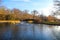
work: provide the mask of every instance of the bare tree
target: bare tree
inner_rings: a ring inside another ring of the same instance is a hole
[[[37,17],[38,11],[37,10],[34,10],[32,11],[33,17],[34,20],[36,15]]]
[[[24,10],[23,13],[28,13],[30,11],[28,10]]]
[[[55,15],[60,15],[60,0],[54,0],[54,5],[56,12],[55,10]]]

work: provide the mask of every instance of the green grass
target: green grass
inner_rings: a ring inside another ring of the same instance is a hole
[[[60,24],[60,22],[51,22],[50,22],[47,21],[42,23],[46,24]]]

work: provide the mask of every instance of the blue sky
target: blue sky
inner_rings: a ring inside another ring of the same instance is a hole
[[[44,14],[48,13],[48,9],[49,10],[52,8],[53,0],[3,0],[3,5],[4,5],[9,8],[11,9],[16,8],[20,9],[21,10],[26,10],[26,9],[30,11],[35,10],[40,11],[38,12],[42,11],[46,13]]]

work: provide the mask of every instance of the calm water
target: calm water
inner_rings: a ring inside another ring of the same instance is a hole
[[[25,23],[15,24],[1,23],[0,24],[0,40],[60,40],[60,26],[53,26],[49,25],[37,24],[31,24]]]

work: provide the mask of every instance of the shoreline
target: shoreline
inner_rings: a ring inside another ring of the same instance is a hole
[[[31,25],[32,23],[35,24],[41,24],[52,25],[60,25],[60,23],[56,22],[58,23],[54,22],[31,22]],[[17,23],[21,23],[21,21],[19,20],[0,20],[0,23],[11,23],[16,24]],[[30,22],[26,22],[29,23],[30,23]]]
[[[20,23],[22,21],[18,20],[0,20],[0,23],[7,23],[5,22],[10,23],[16,24],[14,23]]]
[[[52,25],[60,25],[60,23],[58,22],[31,22],[34,24],[41,24]],[[29,22],[28,21],[28,23],[29,23]]]

